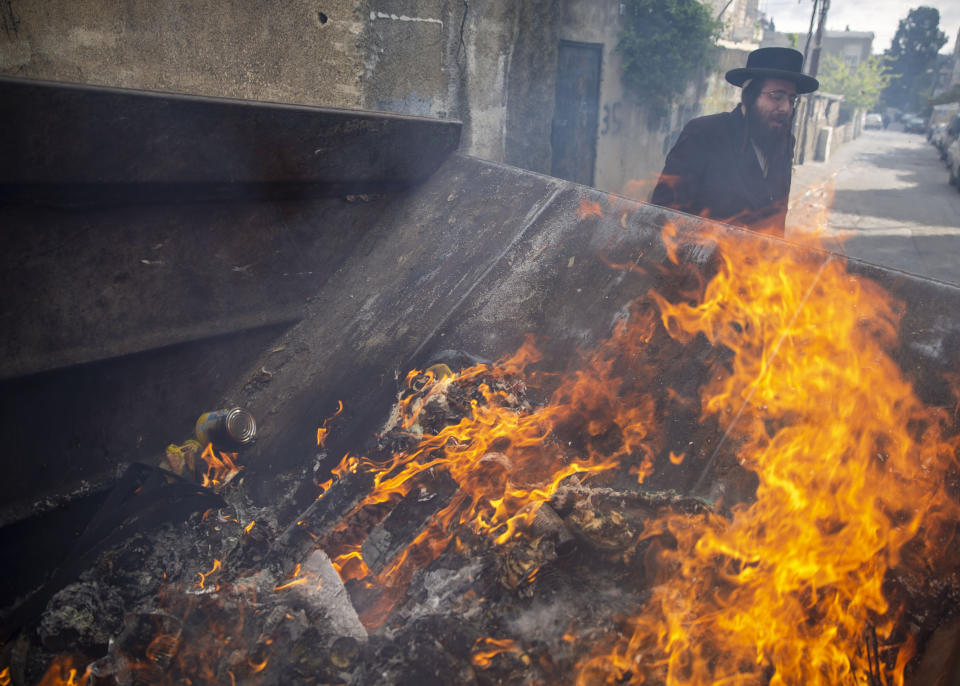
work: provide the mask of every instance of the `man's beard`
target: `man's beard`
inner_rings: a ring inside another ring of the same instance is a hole
[[[779,126],[771,126],[770,122],[766,121],[762,113],[757,110],[756,102],[747,109],[747,116],[751,138],[766,152],[771,153],[782,149],[787,145],[792,127],[793,115],[785,115],[784,119],[772,114],[771,117],[780,122]]]

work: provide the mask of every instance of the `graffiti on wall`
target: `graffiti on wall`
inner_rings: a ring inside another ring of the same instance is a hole
[[[603,109],[604,113],[602,119],[601,135],[618,135],[622,129],[622,123],[619,117],[619,113],[622,103],[618,101],[610,104],[604,104]]]

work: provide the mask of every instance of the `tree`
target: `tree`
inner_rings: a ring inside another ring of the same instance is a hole
[[[937,76],[936,71],[937,54],[947,41],[945,33],[939,29],[939,12],[936,8],[921,6],[910,10],[907,17],[901,20],[891,46],[884,54],[890,58],[890,72],[893,77],[883,93],[883,99],[886,105],[913,112],[925,105]]]
[[[862,109],[869,110],[875,107],[883,91],[888,85],[892,77],[888,70],[886,58],[872,56],[855,67],[848,64],[836,56],[829,56],[824,60],[820,76],[820,90],[844,96],[844,105],[849,109]]]
[[[713,18],[710,7],[696,0],[627,0],[624,4],[625,13],[617,47],[622,59],[622,80],[626,89],[651,108],[651,112],[661,114],[673,98],[683,92],[688,81],[696,75],[698,69],[707,65],[710,51],[722,25]]]

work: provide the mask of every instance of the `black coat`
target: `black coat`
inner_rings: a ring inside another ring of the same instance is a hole
[[[724,222],[783,235],[791,178],[793,137],[778,154],[768,155],[768,174],[764,176],[754,148],[747,134],[746,120],[738,107],[735,111],[692,119],[683,129],[676,143],[667,156],[664,168],[651,199],[652,203]]]

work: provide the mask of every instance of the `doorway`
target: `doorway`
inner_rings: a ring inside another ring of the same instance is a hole
[[[593,185],[596,156],[600,87],[603,45],[562,40],[559,44],[555,108],[551,134],[552,154],[551,174],[556,177],[586,185]]]

